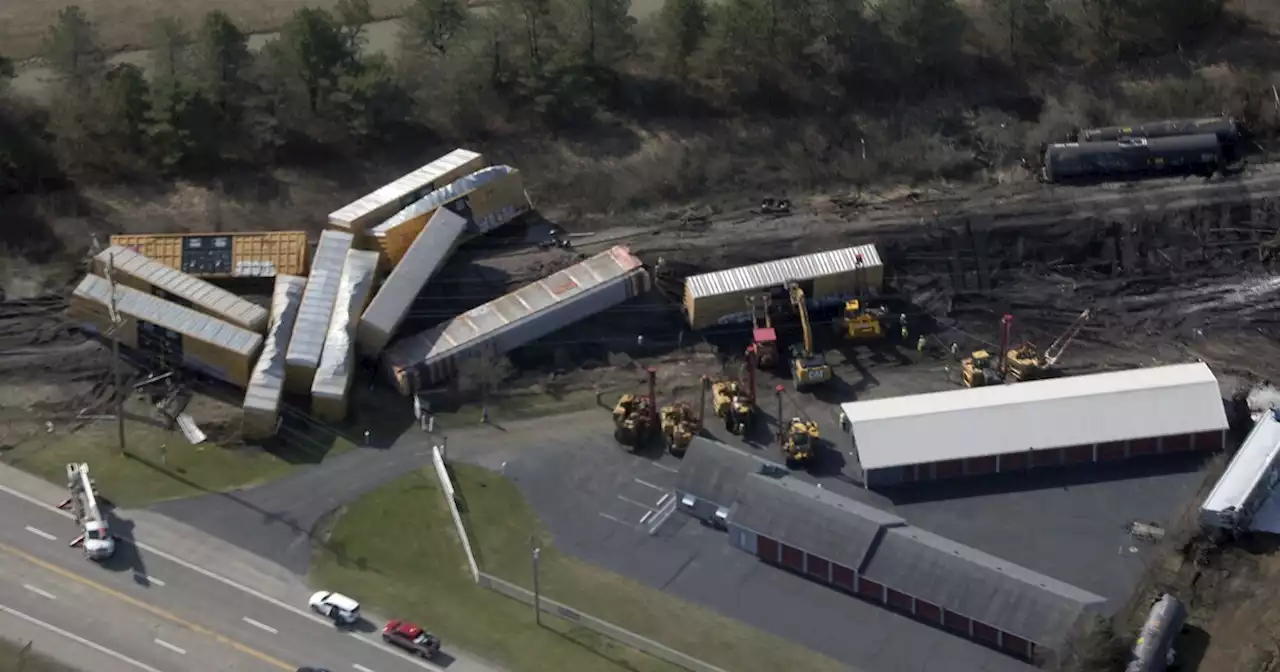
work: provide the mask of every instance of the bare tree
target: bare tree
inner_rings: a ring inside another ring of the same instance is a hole
[[[500,384],[514,373],[514,367],[508,357],[496,355],[488,351],[484,351],[468,359],[459,366],[458,377],[458,386],[463,393],[476,392],[480,393],[482,408],[482,419],[487,421],[489,400],[492,394]]]

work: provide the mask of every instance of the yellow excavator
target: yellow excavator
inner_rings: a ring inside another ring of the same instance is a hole
[[[807,464],[815,458],[820,436],[819,428],[816,422],[803,420],[795,416],[785,428],[782,445],[788,466],[795,468]]]
[[[648,375],[649,395],[623,394],[614,408],[613,417],[615,428],[614,436],[619,443],[630,448],[634,451],[639,450],[648,444],[657,421],[654,401],[656,397],[656,370],[651,367],[647,370]]]
[[[738,380],[722,380],[712,383],[711,388],[715,413],[724,421],[726,427],[731,433],[739,435],[745,434],[751,422],[755,405],[753,396],[745,386]]]
[[[763,369],[771,369],[777,365],[778,355],[776,332],[772,324],[769,312],[772,298],[767,294],[748,296],[746,300],[751,310],[754,354],[758,366]]]
[[[693,437],[701,431],[701,423],[696,413],[688,404],[678,402],[673,404],[662,407],[659,412],[661,430],[668,450],[673,456],[682,457],[685,453]]]
[[[823,355],[814,352],[811,326],[809,321],[804,292],[797,283],[788,283],[787,287],[791,302],[800,318],[803,334],[803,344],[792,344],[790,353],[792,358],[791,371],[794,384],[797,390],[803,390],[831,380],[832,372]]]
[[[994,382],[1001,382],[1009,375],[1017,382],[1036,380],[1053,375],[1054,369],[1068,347],[1092,316],[1092,310],[1084,310],[1043,353],[1032,343],[1026,342],[1012,348],[1008,347],[1013,319],[1012,315],[1005,314],[1001,321],[1001,346],[1002,356],[992,364],[990,355],[986,350],[977,351],[961,362],[963,380],[965,387],[978,387]]]

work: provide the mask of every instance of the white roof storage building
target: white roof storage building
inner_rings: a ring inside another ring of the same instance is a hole
[[[461,239],[467,224],[464,218],[446,209],[438,209],[409,248],[402,262],[393,269],[359,320],[358,333],[359,348],[364,355],[372,357],[378,355],[394,335],[416,299],[431,278],[444,263]]]
[[[105,277],[108,263],[112,265],[113,280],[232,323],[255,332],[261,332],[265,329],[268,317],[267,310],[215,285],[172,268],[126,247],[113,245],[94,257],[95,272]]]
[[[246,438],[255,439],[267,438],[275,433],[285,378],[285,351],[292,333],[297,313],[306,283],[306,278],[292,275],[277,275],[271,305],[271,318],[261,354],[252,371],[244,400],[244,417],[242,431]]]
[[[1228,425],[1217,380],[1205,363],[1191,363],[866,401],[841,405],[853,434],[861,467],[866,471],[910,465],[918,465],[1063,448],[1224,431]]]
[[[347,254],[353,243],[353,235],[336,231],[324,231],[321,236],[313,258],[312,267],[286,354],[286,390],[301,394],[309,393],[321,356],[326,332],[335,303]]]
[[[369,299],[378,263],[377,252],[352,250],[347,254],[336,301],[328,327],[322,354],[312,387],[312,411],[323,420],[337,422],[345,419],[347,408],[347,396],[351,386],[355,357],[355,335],[357,322]]]
[[[651,288],[650,278],[641,261],[625,247],[618,246],[472,310],[420,334],[401,340],[384,353],[383,365],[393,384],[404,394],[412,393],[415,373],[425,385],[441,381],[452,375],[462,359],[487,354],[503,354],[621,303]]]
[[[840,299],[877,293],[882,289],[884,275],[883,263],[874,243],[777,260],[689,277],[685,282],[685,311],[692,326],[699,329],[719,324],[750,321],[750,314],[746,301],[747,297],[781,288],[788,282],[798,282],[811,302],[819,305],[825,299]]]
[[[370,225],[386,218],[430,192],[484,167],[484,159],[480,153],[464,149],[456,149],[448,154],[386,185],[330,214],[328,220],[331,227],[358,235],[368,229]]]

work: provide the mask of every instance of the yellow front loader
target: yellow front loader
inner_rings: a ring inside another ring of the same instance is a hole
[[[697,435],[701,429],[699,419],[693,409],[689,405],[682,403],[675,403],[661,408],[659,413],[661,429],[668,451],[674,456],[683,457],[693,437]]]
[[[793,467],[805,466],[815,458],[820,436],[819,428],[816,422],[803,420],[796,416],[790,422],[785,429],[782,445],[788,466]]]

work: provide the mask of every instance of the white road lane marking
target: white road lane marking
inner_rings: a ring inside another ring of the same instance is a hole
[[[0,604],[0,612],[8,614],[16,618],[80,644],[97,652],[114,658],[146,672],[160,672],[160,670],[72,633],[8,607]]]
[[[359,664],[353,664],[353,668],[361,672],[375,672],[369,668]]]
[[[150,584],[162,587],[167,584],[165,582],[160,580],[141,572],[134,572],[135,576],[139,579],[144,580]]]
[[[656,490],[660,492],[667,492],[667,488],[663,488],[638,478],[635,478],[634,481],[639,484],[646,487]]]
[[[621,519],[606,513],[601,512],[599,515],[605,518],[623,525],[630,527],[633,525]]]
[[[253,626],[273,634],[278,634],[278,630],[272,627],[248,617],[243,617],[242,620]]]
[[[617,498],[623,501],[646,509],[652,512],[653,511],[653,507],[635,500],[626,497],[621,495],[617,495]]]
[[[660,509],[672,496],[671,492],[663,495],[663,497],[657,502],[656,506]]]
[[[48,540],[55,540],[58,538],[56,536],[34,527],[30,526],[25,526],[26,531],[30,532],[36,535],[44,538]]]
[[[162,647],[170,650],[181,655],[186,655],[186,650],[160,639],[154,639],[154,643]]]
[[[39,588],[27,584],[23,584],[24,589],[51,600],[57,600],[56,596]]]
[[[642,525],[655,513],[653,511],[649,511],[644,514],[639,523]]]
[[[347,634],[361,642],[371,646],[382,652],[395,656],[407,662],[422,668],[436,672],[442,672],[446,669],[439,665],[425,661],[398,650],[387,647],[380,639],[374,639],[366,637],[354,632],[348,632]]]
[[[679,473],[679,470],[656,462],[650,462],[651,466],[672,473]]]

